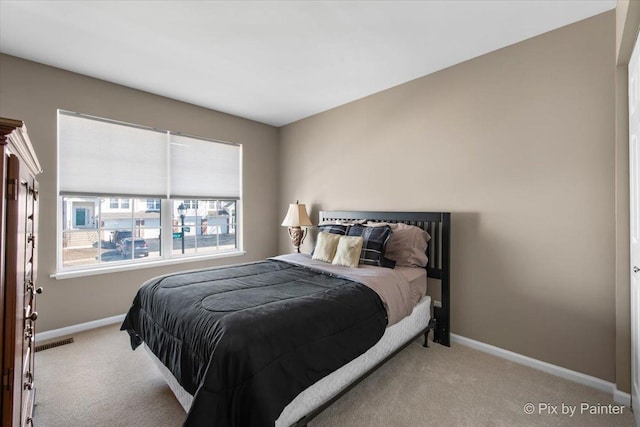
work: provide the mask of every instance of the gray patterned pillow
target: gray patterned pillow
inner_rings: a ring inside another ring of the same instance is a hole
[[[346,235],[349,227],[349,225],[333,224],[326,224],[322,225],[318,225],[318,232],[324,232],[333,234]]]
[[[347,231],[347,235],[352,236],[363,236],[363,243],[359,264],[369,265],[392,268],[395,266],[395,262],[388,259],[384,256],[385,245],[392,233],[390,226],[370,227],[357,225],[353,225]]]

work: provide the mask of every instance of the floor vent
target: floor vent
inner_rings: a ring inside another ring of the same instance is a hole
[[[63,345],[70,344],[74,342],[74,338],[69,338],[49,343],[36,346],[35,348],[35,352],[46,350],[52,348],[58,347]]]

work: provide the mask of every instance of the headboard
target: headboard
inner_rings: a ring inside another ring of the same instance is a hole
[[[427,248],[428,264],[426,268],[428,277],[441,280],[441,302],[442,306],[435,317],[438,323],[436,327],[436,339],[443,345],[450,346],[450,246],[451,214],[447,212],[382,212],[352,211],[320,211],[319,218],[320,223],[336,221],[361,220],[366,220],[378,222],[401,223],[417,226],[428,232],[431,237]]]

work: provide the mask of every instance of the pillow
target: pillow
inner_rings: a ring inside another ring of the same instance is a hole
[[[347,220],[343,219],[338,219],[333,223],[335,224],[350,225],[364,225],[367,223],[367,219],[351,219]]]
[[[331,264],[340,265],[353,268],[357,268],[358,266],[364,239],[359,236],[339,236],[339,239],[335,255]]]
[[[385,249],[385,245],[391,234],[391,229],[388,225],[376,227],[371,227],[355,225],[350,227],[347,234],[350,236],[362,236],[363,242],[359,263],[361,264],[386,267],[393,268],[395,264],[385,258],[384,253]]]
[[[419,227],[401,223],[381,223],[369,222],[366,226],[373,227],[380,227],[389,226],[393,233],[389,239],[385,248],[385,256],[395,261],[397,266],[420,267],[426,267],[428,260],[426,253],[428,243],[431,237],[428,233]]]
[[[319,232],[324,232],[334,234],[342,235],[346,235],[349,227],[348,225],[334,224],[325,224],[323,225],[319,225],[318,228]]]
[[[312,259],[330,263],[333,259],[337,248],[340,235],[324,232],[320,232],[318,235],[317,240]]]
[[[333,234],[342,235],[346,235],[349,227],[348,225],[343,225],[332,223],[334,224],[327,224],[319,225],[318,228],[319,234],[323,232]],[[316,249],[315,247],[312,251],[312,259]],[[330,260],[326,262],[332,262]]]

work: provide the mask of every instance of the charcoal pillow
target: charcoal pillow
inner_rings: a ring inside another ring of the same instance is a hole
[[[375,227],[369,227],[354,225],[349,227],[347,235],[352,236],[363,236],[363,244],[360,256],[359,264],[369,265],[392,268],[395,266],[395,262],[385,258],[384,254],[385,246],[392,232],[389,226]]]
[[[347,230],[348,232],[349,225],[333,224],[326,224],[322,225],[318,225],[318,232],[324,232],[334,234],[343,235],[347,235]]]

